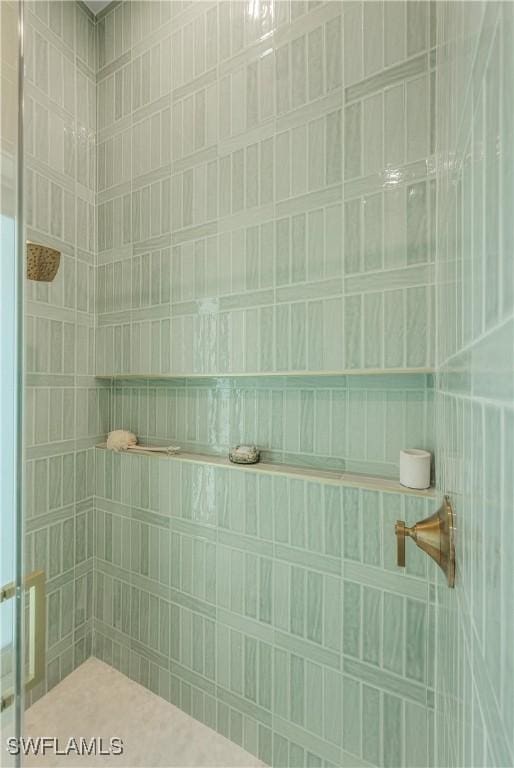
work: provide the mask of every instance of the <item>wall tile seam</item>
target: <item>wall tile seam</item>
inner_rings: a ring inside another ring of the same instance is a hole
[[[277,38],[275,45],[279,47],[289,44],[297,37],[305,35],[315,27],[321,26],[340,16],[343,17],[345,6],[335,3],[325,3],[303,15],[284,24],[273,27],[264,37],[253,40],[245,41],[242,49],[226,58],[219,60],[217,66],[224,67],[238,67],[241,63],[241,59],[252,54],[275,37]],[[158,28],[148,33],[146,38],[135,43],[131,42],[131,51],[136,50],[136,57],[168,37],[173,33],[181,32],[192,22],[197,18],[204,16],[217,5],[215,2],[196,7],[192,6],[173,17]],[[110,11],[109,7],[96,17],[96,26],[108,15]],[[117,61],[123,54],[117,59],[112,59],[100,68],[100,72]],[[183,13],[185,18],[180,18]]]
[[[482,329],[479,336],[472,339],[458,350],[443,360],[439,361],[437,371],[443,375],[447,373],[446,368],[451,372],[451,365],[453,361],[459,362],[459,358],[463,359],[468,353],[472,354],[476,347],[487,341],[490,341],[492,336],[499,331],[503,330],[510,325],[514,325],[514,311],[511,310],[508,315],[500,319],[490,328]],[[440,286],[440,282],[436,280],[436,284]],[[438,378],[436,372],[436,379]]]
[[[38,34],[42,34],[47,35],[49,39],[45,42],[49,42],[57,48],[75,65],[77,56],[76,51],[76,44],[72,47],[59,36],[34,13],[31,4],[27,3],[26,11],[25,25],[28,32],[34,31]],[[75,26],[74,26],[74,37],[76,33]]]
[[[502,766],[507,755],[514,763],[514,758],[512,753],[500,704],[495,693],[494,685],[488,675],[486,659],[481,648],[482,644],[477,634],[477,629],[470,617],[474,614],[469,607],[467,594],[461,589],[456,592],[456,596],[461,605],[460,610],[463,615],[468,618],[469,626],[465,620],[461,624],[464,641],[464,651],[469,661],[469,665],[472,682],[477,694],[477,702],[489,734],[495,733],[494,746],[491,742],[491,747],[496,754],[497,765]],[[498,738],[498,729],[500,729],[501,739]]]
[[[493,44],[499,25],[501,2],[494,1],[485,5],[480,32],[473,53],[466,93],[462,104],[460,125],[454,129],[457,140],[457,149],[465,144],[465,133],[464,120],[468,114],[467,102],[472,101],[476,94],[484,91],[485,73],[493,51]],[[471,125],[474,125],[475,113],[471,109]],[[485,42],[487,42],[487,51],[483,51]],[[480,88],[476,89],[477,79],[480,84]],[[491,35],[488,41],[487,35]],[[478,98],[476,108],[479,102]]]
[[[361,685],[371,686],[383,694],[395,696],[407,702],[412,702],[431,709],[424,701],[423,691],[427,683],[422,683],[415,679],[397,674],[385,668],[379,667],[342,652],[339,666],[337,668],[318,659],[311,662],[307,656],[299,656],[300,659],[321,667],[323,671],[335,672]],[[93,621],[103,629],[109,631],[113,630],[128,647],[136,646],[147,651],[150,658],[157,654],[164,660],[168,661],[163,668],[168,669],[178,665],[200,677],[208,686],[212,683],[232,693],[236,693],[201,673],[182,664],[171,655],[167,658],[160,652],[151,647],[146,649],[144,641],[138,640],[118,627],[111,626],[94,614]],[[298,656],[298,649],[290,650],[286,649],[283,644],[274,640],[263,640],[262,635],[252,634],[249,628],[239,629],[219,622],[214,618],[207,619],[217,625],[241,634],[259,643],[264,643],[271,646],[273,650],[282,651],[290,656]],[[368,669],[376,677],[371,681],[358,677],[354,665]],[[400,683],[407,684],[412,687],[411,694],[402,688],[401,693],[394,688],[395,678]],[[240,694],[245,701],[254,701],[241,694]],[[273,714],[273,708],[264,710]],[[377,679],[382,673],[384,680]],[[346,667],[344,661],[349,661]],[[278,635],[284,634],[279,630]],[[426,692],[433,692],[433,688]]]

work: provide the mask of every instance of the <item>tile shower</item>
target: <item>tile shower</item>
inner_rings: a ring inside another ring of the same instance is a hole
[[[472,494],[473,514],[459,544],[460,582],[450,594],[432,562],[412,546],[404,573],[396,567],[395,519],[411,524],[435,511],[443,491],[455,494],[458,514],[465,497],[463,484],[484,455],[511,456],[513,370],[480,381],[476,370],[497,369],[512,350],[512,295],[497,283],[478,296],[477,283],[471,238],[503,238],[496,248],[507,286],[512,272],[509,234],[494,217],[500,186],[495,137],[512,129],[506,94],[514,72],[508,48],[513,21],[510,6],[494,3],[262,0],[243,2],[113,2],[95,17],[82,2],[26,2],[25,166],[27,235],[62,251],[62,266],[53,284],[26,286],[26,568],[47,571],[47,675],[27,701],[36,701],[89,657],[96,656],[273,766],[348,766],[507,765],[514,752],[509,736],[514,710],[508,642],[512,637],[512,576],[507,563],[477,586],[470,573],[471,547],[484,493],[494,504],[510,537],[508,476],[501,499],[479,485]],[[398,484],[398,450],[409,445],[435,451],[437,492],[410,492]],[[131,429],[144,442],[182,445],[178,458],[115,454],[98,447],[113,428]],[[266,462],[255,468],[228,467],[221,459],[236,442],[256,442]],[[498,578],[502,585],[501,617],[486,598]],[[512,179],[505,169],[500,192],[509,197]],[[460,164],[458,186],[450,177],[453,154]],[[471,136],[455,127],[476,115]],[[471,226],[464,223],[475,207],[486,212]],[[455,747],[448,722],[465,735]],[[502,545],[493,537],[479,555]],[[502,138],[506,162],[513,148]]]

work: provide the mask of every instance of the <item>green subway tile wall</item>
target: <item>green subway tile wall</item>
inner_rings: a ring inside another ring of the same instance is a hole
[[[143,441],[175,442],[192,451],[223,453],[237,441],[258,442],[267,460],[397,477],[399,449],[406,444],[433,448],[432,377],[408,369],[430,369],[434,363],[434,59],[429,54],[435,42],[434,4],[290,2],[118,3],[97,21],[97,374],[142,377],[111,382],[110,427],[133,429]],[[426,515],[434,501],[225,468],[97,451],[94,653],[275,766],[430,765],[433,761],[434,607],[425,560],[411,552],[406,576],[396,571],[393,525],[398,516],[413,521]],[[346,370],[393,370],[388,376],[265,377],[282,372],[340,372]],[[231,377],[235,373],[256,374],[247,380]]]
[[[101,375],[141,375],[141,380],[114,381],[110,389],[109,426],[130,428],[146,441],[177,442],[189,450],[223,453],[237,441],[256,441],[271,461],[397,477],[400,446],[433,447],[432,379],[408,369],[430,369],[434,363],[434,61],[429,55],[436,34],[433,4],[279,2],[256,3],[118,3],[97,21],[97,195],[96,372]],[[211,466],[96,451],[94,653],[275,766],[430,765],[433,761],[434,607],[425,560],[411,552],[406,577],[395,569],[394,520],[423,518],[434,504],[429,500]],[[396,369],[386,376],[265,378],[262,373],[339,371]],[[229,375],[243,372],[257,375],[244,381]],[[201,381],[186,376],[201,373],[212,377]],[[184,379],[144,379],[172,374]]]
[[[230,373],[337,372],[346,369],[429,369],[433,364],[434,262],[433,66],[428,54],[435,31],[431,5],[365,3],[228,3],[120,3],[98,21],[98,247],[96,369],[100,375],[141,375],[141,380],[115,381],[111,389],[110,427],[132,429],[144,440],[178,444],[193,451],[225,453],[237,441],[255,441],[272,461],[397,477],[400,446],[433,446],[432,381],[425,375],[390,374],[386,377],[230,378]],[[208,466],[97,452],[97,470],[94,653],[273,765],[427,765],[432,762],[434,613],[424,560],[413,552],[407,578],[396,572],[393,524],[397,517],[423,518],[434,502]],[[145,380],[145,375],[185,375],[182,380]],[[212,376],[201,381],[186,377],[195,372]]]
[[[435,571],[419,551],[409,552],[407,574],[397,572],[396,545],[390,533],[397,516],[413,522],[433,510],[434,500],[327,485],[323,483],[161,458],[96,451],[94,654],[275,766],[307,765],[430,765],[432,756],[435,617],[431,586]],[[417,729],[415,742],[408,733],[411,723]]]
[[[98,197],[98,321],[96,355],[97,373],[188,374],[433,367],[435,178],[434,173],[434,70],[429,52],[435,38],[434,3],[264,1],[257,3],[120,3],[98,21]]]
[[[94,495],[94,445],[108,426],[109,391],[94,380],[95,284],[96,103],[95,98],[96,45],[94,20],[74,2],[26,2],[25,7],[25,119],[24,128],[25,196],[25,220],[28,239],[52,246],[61,252],[61,264],[53,283],[25,282],[25,364],[26,368],[25,409],[25,572],[43,568],[46,573],[47,605],[47,672],[45,680],[26,697],[29,705],[91,654],[92,634]]]
[[[512,204],[514,193],[514,109],[513,105],[514,61],[513,57],[514,7],[511,3],[438,3],[437,135],[438,179],[437,318],[436,447],[438,485],[454,499],[458,524],[456,594],[438,590],[438,644],[441,661],[436,680],[437,764],[448,766],[505,766],[514,764],[514,578],[512,560],[514,492],[512,474],[514,443],[514,302]]]
[[[274,766],[502,766],[514,764],[513,576],[510,555],[514,491],[508,469],[514,446],[514,298],[509,205],[513,196],[512,148],[513,10],[509,3],[357,2],[122,2],[113,4],[95,21],[79,3],[27,3],[26,154],[28,236],[59,248],[64,256],[54,284],[26,286],[27,569],[44,566],[48,576],[48,679],[32,696],[40,696],[92,652]],[[130,428],[144,440],[177,443],[193,451],[222,454],[237,441],[257,441],[269,461],[398,477],[398,450],[406,445],[435,449],[437,487],[455,500],[458,523],[457,588],[450,593],[423,554],[409,546],[406,573],[395,568],[394,520],[412,523],[432,512],[437,501],[240,469],[105,452],[91,447],[112,427]],[[309,373],[353,371],[369,375],[315,377]],[[95,374],[141,379],[94,380]]]
[[[510,206],[514,195],[512,109],[514,11],[511,4],[491,2],[125,2],[113,4],[96,22],[78,2],[26,2],[25,155],[27,236],[62,251],[61,269],[52,285],[26,283],[26,570],[43,567],[47,574],[47,676],[27,700],[31,703],[93,652],[274,766],[504,766],[514,764],[514,579],[511,563],[514,492],[509,472],[514,443],[514,300]],[[110,454],[92,448],[112,426],[133,428],[143,439],[176,442],[193,450],[224,453],[233,442],[256,440],[270,460],[396,476],[398,449],[406,444],[435,448],[437,486],[454,499],[458,523],[456,591],[451,593],[422,554],[409,547],[406,574],[396,570],[392,525],[399,516],[412,523],[434,509],[432,500],[176,460]],[[313,378],[310,372],[396,369],[386,376]],[[100,382],[93,375],[140,374],[141,381]],[[262,374],[290,371],[306,375],[271,379]],[[436,366],[436,378],[406,373]],[[175,381],[144,376],[184,375]],[[256,373],[246,381],[230,373]]]

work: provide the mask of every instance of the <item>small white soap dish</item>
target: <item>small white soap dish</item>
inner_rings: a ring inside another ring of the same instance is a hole
[[[254,464],[259,462],[260,458],[260,453],[258,449],[255,445],[237,445],[229,451],[229,459],[232,463],[241,464]]]

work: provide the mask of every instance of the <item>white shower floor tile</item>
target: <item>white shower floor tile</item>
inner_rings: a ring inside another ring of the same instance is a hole
[[[67,766],[74,765],[90,766],[105,765],[121,768],[144,768],[182,766],[237,768],[264,765],[258,759],[169,703],[100,661],[89,659],[26,711],[24,730],[26,737],[58,737],[61,750],[70,737],[80,738],[103,737],[105,745],[112,736],[123,739],[124,751],[121,756],[79,756],[74,754],[58,756],[47,751],[45,756],[29,756],[23,759],[22,765]]]

